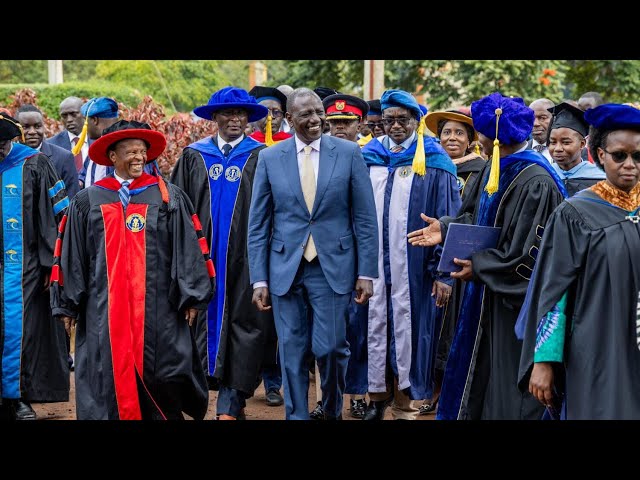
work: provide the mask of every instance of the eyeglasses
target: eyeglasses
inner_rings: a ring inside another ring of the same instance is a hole
[[[387,117],[382,119],[382,123],[383,122],[385,126],[391,126],[395,123],[397,122],[400,126],[405,127],[410,123],[412,119],[407,117]]]
[[[370,130],[374,130],[374,128],[378,128],[383,129],[383,122],[369,122],[365,124]]]
[[[276,109],[269,109],[270,112],[272,117],[275,118],[283,117],[284,113],[282,110]]]
[[[635,151],[629,154],[629,153],[622,151],[618,151],[610,152],[602,148],[605,153],[609,154],[616,163],[622,163],[630,156],[635,163],[640,163],[640,151]]]

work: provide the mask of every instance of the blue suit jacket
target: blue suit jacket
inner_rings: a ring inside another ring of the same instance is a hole
[[[60,147],[71,152],[72,148],[71,141],[69,140],[68,131],[65,129],[52,137],[45,140],[50,143]]]
[[[74,156],[71,152],[51,143],[48,139],[44,139],[41,146],[41,152],[49,157],[60,178],[64,181],[67,194],[70,200],[79,190],[78,175],[75,166]]]
[[[300,263],[309,233],[313,235],[321,267],[330,286],[336,293],[345,294],[353,291],[357,276],[378,277],[378,230],[373,192],[367,168],[358,144],[322,134],[315,204],[310,215],[303,196],[298,168],[295,138],[290,138],[260,151],[253,187],[248,230],[248,251],[250,271],[250,282],[268,281],[270,293],[281,296],[290,289]]]

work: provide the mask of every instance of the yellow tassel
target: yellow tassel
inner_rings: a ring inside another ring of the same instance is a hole
[[[474,149],[474,153],[479,156],[481,155],[480,148],[480,146],[478,142],[476,142]]]
[[[72,149],[72,151],[73,155],[77,155],[80,152],[83,145],[85,141],[87,135],[88,123],[88,116],[86,116],[84,124],[82,130],[77,143],[76,144]]]
[[[265,143],[267,146],[271,146],[275,143],[273,139],[272,132],[272,117],[270,113],[269,113],[267,117],[266,125],[265,138]]]
[[[424,132],[425,128],[424,117],[423,115],[420,120],[419,126],[417,132],[417,143],[416,152],[413,159],[412,165],[412,169],[417,175],[424,176],[426,173],[426,167],[424,145]]]
[[[491,163],[491,169],[488,182],[484,189],[490,196],[497,191],[499,186],[500,164],[500,144],[498,138],[498,125],[500,116],[503,111],[499,108],[495,109],[496,117],[496,133],[495,137]]]

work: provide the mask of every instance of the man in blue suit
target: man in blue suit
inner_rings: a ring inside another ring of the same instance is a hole
[[[261,312],[273,306],[282,369],[287,419],[309,420],[308,401],[308,369],[309,347],[316,358],[321,376],[324,410],[326,419],[341,419],[346,370],[350,353],[346,338],[347,310],[352,290],[357,290],[356,303],[365,304],[373,293],[372,279],[377,277],[378,233],[373,191],[359,146],[355,143],[322,134],[325,123],[325,111],[321,100],[311,89],[298,88],[288,97],[286,118],[295,133],[294,137],[260,151],[249,216],[248,241],[250,280],[254,287],[253,302]]]

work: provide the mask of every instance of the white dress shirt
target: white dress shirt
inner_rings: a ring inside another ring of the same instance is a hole
[[[297,159],[298,168],[301,185],[302,183],[302,177],[304,154],[304,148],[308,145],[312,147],[310,154],[310,159],[313,165],[316,184],[317,185],[319,169],[319,161],[320,151],[319,151],[321,139],[320,138],[308,144],[307,144],[302,141],[296,135],[294,136],[296,145]],[[268,287],[268,282],[264,281],[258,281],[253,284],[254,289],[261,287]],[[373,280],[371,277],[359,276],[358,279]]]
[[[555,163],[551,155],[547,146],[545,145],[545,147],[540,153],[552,164]],[[544,144],[541,144],[534,139],[532,137],[532,144],[531,149],[536,151],[535,147],[538,145],[544,145]]]
[[[88,154],[89,145],[88,142],[88,137],[83,144],[81,148],[81,153],[83,161],[87,158]],[[67,130],[66,129],[67,135],[68,133],[70,143],[73,150],[74,144],[73,139],[76,137],[80,137],[80,135],[76,135]]]

